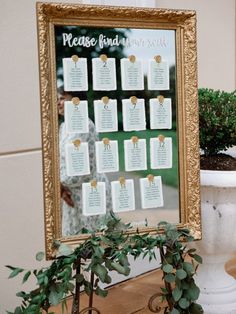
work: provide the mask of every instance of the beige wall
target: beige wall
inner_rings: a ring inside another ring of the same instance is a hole
[[[205,87],[230,91],[235,89],[235,8],[235,0],[227,0],[223,1],[219,0],[210,0],[206,1],[202,0],[156,0],[157,7],[174,8],[179,9],[183,8],[188,9],[192,9],[197,11],[198,51],[198,67],[199,87]]]
[[[6,309],[11,310],[18,303],[14,293],[20,289],[20,280],[7,280],[8,272],[3,266],[8,264],[26,267],[38,267],[33,257],[37,251],[44,250],[43,192],[42,184],[40,116],[37,47],[35,10],[35,0],[23,0],[19,1],[7,0],[1,0],[0,5],[1,18],[0,23],[0,66],[1,98],[0,115],[1,119],[0,128],[0,247],[0,313],[5,313]],[[156,0],[157,7],[197,9],[198,19],[199,86],[201,86],[231,90],[235,88],[235,0],[229,0],[224,1],[218,0],[164,0],[160,1]],[[155,0],[143,1],[105,0],[105,4],[155,5]],[[101,1],[91,0],[90,3],[101,3]]]

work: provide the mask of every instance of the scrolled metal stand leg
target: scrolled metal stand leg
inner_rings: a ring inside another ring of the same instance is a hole
[[[157,299],[162,297],[162,295],[160,292],[156,293],[152,296],[150,298],[148,302],[148,307],[151,312],[156,313],[160,313],[163,309],[167,308],[167,304],[166,304],[160,301],[162,300],[156,301],[158,300]],[[160,255],[162,264],[163,264],[163,260],[165,253],[163,248],[159,248],[160,252]],[[165,282],[165,288],[168,290],[166,291],[171,291],[171,287],[169,283]],[[172,306],[167,300],[169,307],[172,308]],[[155,303],[159,303],[158,305],[154,305],[155,301],[157,302]]]
[[[78,313],[80,314],[84,314],[88,313],[89,310],[90,312],[93,313],[101,314],[101,313],[97,308],[93,307],[89,307],[85,308]]]
[[[161,293],[157,293],[152,296],[150,298],[148,302],[148,307],[151,312],[156,313],[160,313],[163,308],[161,305],[154,305],[155,300],[160,297],[161,297]]]
[[[89,314],[93,314],[98,313],[96,314],[101,314],[101,313],[97,308],[93,307],[93,303],[94,287],[94,274],[95,273],[91,272],[91,277],[90,281],[92,289],[91,294],[89,296],[89,302],[88,307],[85,308],[81,310],[78,314],[84,314],[88,313]]]
[[[73,299],[72,310],[71,314],[80,314],[80,283],[76,281],[75,294]],[[80,274],[81,268],[81,259],[78,259],[76,269],[76,277]]]

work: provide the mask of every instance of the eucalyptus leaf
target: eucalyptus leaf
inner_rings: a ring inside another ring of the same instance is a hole
[[[8,278],[12,278],[16,276],[20,273],[24,271],[24,269],[20,268],[15,268],[10,274]]]
[[[196,249],[194,248],[192,248],[187,251],[188,254],[192,254],[196,252]]]
[[[99,287],[97,287],[95,291],[95,292],[98,296],[105,297],[107,296],[108,292],[107,290],[102,289]]]
[[[71,247],[63,243],[61,244],[60,245],[58,249],[57,257],[64,256],[68,256],[73,253],[73,251]]]
[[[35,311],[39,309],[39,306],[36,304],[31,304],[27,309],[27,314],[29,313],[32,314],[37,312]]]
[[[99,278],[102,282],[104,282],[106,278],[108,272],[105,266],[99,264],[95,264],[97,265],[92,266],[92,270]]]
[[[18,314],[22,313],[23,314],[25,312],[23,310],[18,307],[17,308],[17,309],[15,313]]]
[[[190,275],[194,273],[194,268],[192,264],[188,262],[184,262],[183,265],[184,270]]]
[[[112,282],[112,278],[107,274],[105,278],[104,283],[110,284]]]
[[[43,252],[38,252],[36,255],[36,260],[38,261],[42,261],[44,259],[45,255],[45,253]]]
[[[200,289],[194,284],[191,284],[190,289],[188,291],[188,295],[191,300],[196,301],[199,297],[200,293]]]
[[[121,265],[125,266],[129,266],[130,265],[128,259],[127,255],[125,255],[124,253],[119,256],[119,261],[121,264]]]
[[[181,299],[182,293],[182,289],[181,291],[178,287],[174,287],[176,288],[172,291],[172,295],[175,301],[175,302],[179,301],[180,297]]]
[[[13,314],[23,314],[23,312],[21,308],[19,307],[17,307],[14,312]]]
[[[26,282],[31,274],[31,271],[27,271],[24,276],[22,282],[22,284]]]
[[[72,292],[74,291],[75,285],[73,283],[69,282],[67,285],[67,289]]]
[[[38,305],[39,304],[40,304],[43,298],[43,295],[41,294],[36,294],[36,295],[32,297],[32,301],[33,303]]]
[[[10,269],[10,270],[14,270],[18,268],[19,267],[15,267],[10,265],[6,265],[4,266]]]
[[[195,254],[192,256],[195,260],[196,261],[200,264],[202,264],[202,257],[197,254]]]
[[[15,294],[17,295],[15,296],[19,297],[24,298],[26,294],[24,291],[21,291]]]
[[[200,307],[202,306],[196,303],[192,303],[194,304],[191,304],[190,309],[190,313],[193,314],[203,314],[204,312],[202,307]]]
[[[187,273],[182,269],[177,269],[176,273],[176,277],[181,280],[185,279],[187,277]]]
[[[165,264],[162,268],[162,270],[166,273],[171,273],[173,270],[173,266],[170,264]]]
[[[49,281],[47,276],[44,276],[43,281],[44,285],[46,286],[48,284],[48,280]]]
[[[103,256],[104,252],[104,248],[103,248],[99,246],[95,246],[94,248],[94,252],[97,257],[101,258]]]
[[[53,289],[50,291],[49,298],[50,305],[53,305],[54,306],[60,303],[61,299],[60,297],[60,293],[59,293],[54,289]]]
[[[179,310],[178,310],[175,308],[173,308],[170,313],[171,314],[180,314]]]
[[[119,273],[124,275],[128,275],[129,271],[129,268],[123,266],[116,262],[111,262],[111,266],[113,270],[115,270]]]
[[[166,274],[164,277],[164,280],[169,283],[171,283],[175,281],[175,275],[171,273],[168,273],[170,274]]]
[[[187,309],[189,307],[190,303],[186,298],[181,298],[178,302],[179,306],[183,309]]]

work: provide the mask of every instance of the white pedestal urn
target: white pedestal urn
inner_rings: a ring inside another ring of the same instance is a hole
[[[199,266],[196,277],[196,282],[201,291],[198,303],[202,305],[205,314],[236,314],[236,280],[226,272],[224,266],[236,250],[236,171],[219,171],[201,170],[201,202],[202,224],[202,240],[194,243],[199,253],[203,258],[203,264]]]

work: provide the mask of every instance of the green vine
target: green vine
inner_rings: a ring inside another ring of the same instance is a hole
[[[100,287],[100,283],[110,284],[112,280],[109,274],[110,270],[126,276],[130,273],[130,265],[128,259],[129,254],[135,258],[142,256],[149,256],[149,261],[156,257],[156,248],[159,248],[161,259],[161,268],[163,272],[163,276],[164,286],[159,294],[164,309],[164,313],[172,314],[189,313],[198,314],[203,313],[201,306],[196,303],[199,295],[199,289],[196,285],[193,276],[195,275],[198,265],[202,261],[200,256],[196,254],[195,249],[187,249],[184,243],[193,240],[188,229],[177,229],[176,226],[165,222],[160,223],[157,228],[159,233],[155,235],[137,233],[133,235],[129,235],[126,230],[130,228],[129,224],[124,224],[116,217],[112,215],[107,221],[105,226],[101,229],[99,234],[91,234],[90,238],[72,251],[72,248],[62,243],[55,243],[58,247],[58,252],[57,256],[50,266],[36,270],[27,270],[17,267],[7,266],[11,271],[9,279],[23,273],[23,284],[33,275],[36,279],[36,288],[30,292],[20,291],[16,295],[22,299],[21,305],[16,308],[13,312],[6,312],[9,314],[40,314],[44,311],[49,314],[50,307],[62,303],[62,314],[67,307],[65,298],[72,295],[76,304],[78,297],[78,292],[82,287],[86,293],[91,296],[92,292],[102,297],[106,297],[108,291]],[[36,255],[36,259],[40,261],[44,258],[44,253],[40,252]],[[91,281],[91,276],[95,276],[95,281]]]

